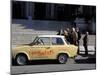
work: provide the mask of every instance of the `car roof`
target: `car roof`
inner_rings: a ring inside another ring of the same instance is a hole
[[[64,36],[60,35],[38,35],[38,37],[57,37],[64,38]]]

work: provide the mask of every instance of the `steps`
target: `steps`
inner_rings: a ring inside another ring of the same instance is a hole
[[[53,35],[51,34],[57,34],[57,30],[62,27],[62,28],[66,29],[64,28],[68,27],[72,25],[68,22],[62,21],[48,21],[34,20],[35,21],[31,20],[12,20],[12,24],[11,27],[12,33],[11,31],[12,35],[12,44],[14,45],[28,43],[32,42],[37,35],[49,34]],[[93,46],[94,44],[95,46],[95,35],[90,35],[89,38],[89,45]],[[82,35],[82,37],[80,41],[80,45],[82,45],[83,44],[82,39],[84,35]]]

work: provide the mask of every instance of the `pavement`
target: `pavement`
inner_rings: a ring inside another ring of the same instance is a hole
[[[56,72],[65,71],[75,71],[79,70],[77,71],[82,70],[92,70],[96,69],[96,63],[95,63],[93,58],[91,59],[88,58],[90,57],[85,57],[78,55],[80,56],[78,56],[74,59],[71,58],[67,60],[69,61],[65,64],[58,64],[57,61],[53,60],[46,60],[38,61],[40,60],[36,61],[31,61],[30,64],[23,66],[19,66],[13,65],[11,68],[11,74],[23,74],[24,73],[25,74],[30,73],[34,73],[49,72],[54,72],[58,71]]]
[[[53,72],[68,71],[72,71],[87,70],[92,70],[96,69],[96,60],[95,55],[88,54],[90,55],[86,56],[83,54],[81,54],[76,57],[74,58],[76,59],[70,58],[69,58],[66,64],[57,64],[59,63],[55,60],[42,60],[30,61],[29,64],[28,64],[24,66],[19,66],[15,65],[11,66],[11,74],[21,74],[36,73],[49,72]]]
[[[36,73],[49,72],[55,72],[68,71],[73,71],[86,70],[92,70],[96,69],[96,64],[49,64],[45,65],[35,65],[21,66],[12,66],[11,69],[11,74],[23,74]]]

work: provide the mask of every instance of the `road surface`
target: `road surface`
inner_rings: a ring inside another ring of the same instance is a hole
[[[89,59],[88,57],[79,56],[75,59],[71,58],[71,60],[70,58],[66,64],[58,64],[56,61],[52,60],[53,61],[49,60],[36,61],[32,61],[27,65],[23,66],[19,66],[13,65],[11,68],[11,74],[20,74],[25,73],[23,74],[27,73],[31,73],[46,72],[50,72],[59,71],[57,72],[62,71],[66,71],[81,70],[91,70],[96,69],[95,59],[93,58]]]

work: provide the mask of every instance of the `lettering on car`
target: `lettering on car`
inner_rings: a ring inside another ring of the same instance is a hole
[[[46,51],[35,51],[30,54],[40,56],[43,55],[52,55],[53,53],[53,51],[48,51],[44,50]]]

